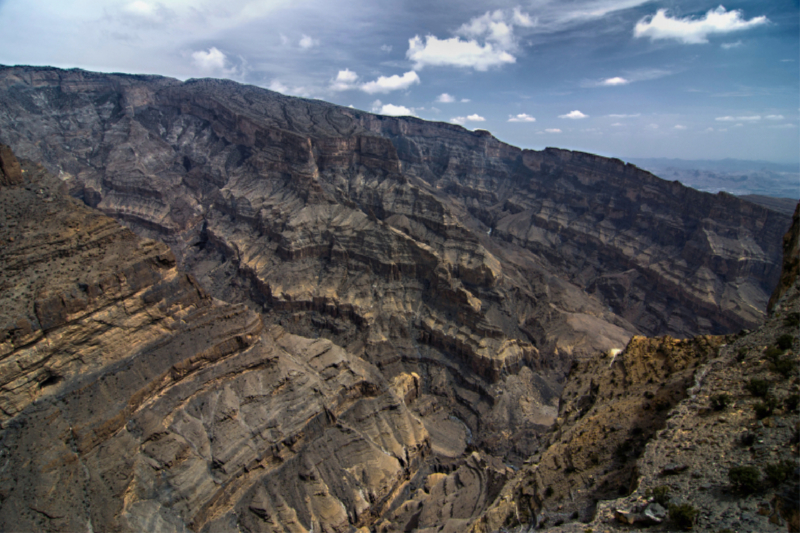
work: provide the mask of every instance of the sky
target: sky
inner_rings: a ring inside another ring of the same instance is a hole
[[[206,77],[227,78],[296,96],[314,98],[381,114],[409,115],[491,131],[498,139],[523,148],[561,147],[621,158],[660,157],[691,159],[750,159],[797,164],[800,160],[800,9],[798,0],[743,0],[727,2],[696,0],[535,0],[500,1],[430,0],[58,0],[0,0],[0,65],[45,65],[108,72],[159,74],[184,79]]]

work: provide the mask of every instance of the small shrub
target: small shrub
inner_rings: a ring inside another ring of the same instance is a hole
[[[777,373],[781,374],[781,376],[788,379],[794,372],[795,366],[795,362],[789,358],[780,358],[772,363],[771,369]]]
[[[772,415],[774,410],[777,406],[777,402],[774,398],[768,397],[763,402],[759,402],[753,406],[754,408],[757,419],[761,420],[762,419]]]
[[[665,485],[653,487],[652,493],[654,501],[663,507],[668,509],[670,497],[669,495],[670,491],[670,487]]]
[[[747,383],[746,387],[747,391],[751,393],[753,396],[762,397],[766,397],[769,391],[769,384],[766,380],[753,378]]]
[[[784,461],[769,464],[764,467],[764,472],[768,481],[773,485],[777,486],[789,479],[794,469],[794,464],[790,461],[784,460]]]
[[[784,326],[796,327],[800,326],[800,312],[792,312],[787,315],[784,319]]]
[[[800,402],[800,394],[793,394],[789,396],[784,400],[784,408],[788,411],[796,411]]]
[[[758,469],[752,466],[736,466],[729,469],[728,477],[731,484],[736,491],[745,494],[750,494],[756,492],[760,486],[760,477]]]
[[[770,347],[763,353],[769,361],[774,364],[780,357],[783,353],[782,349],[775,347]]]
[[[738,350],[736,360],[740,363],[744,361],[747,355],[748,350],[743,347]]]
[[[687,503],[677,505],[671,505],[669,508],[669,515],[671,520],[679,527],[684,530],[690,530],[694,524],[699,513],[699,511],[691,505]]]
[[[721,411],[727,408],[730,404],[732,399],[731,396],[725,393],[711,395],[710,399],[712,408],[717,411]]]
[[[783,334],[777,339],[776,344],[781,350],[787,350],[791,348],[795,339],[792,335],[788,334]]]

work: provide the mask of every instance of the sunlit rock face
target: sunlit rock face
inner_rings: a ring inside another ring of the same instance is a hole
[[[481,132],[410,118],[390,118],[223,81],[98,74],[45,68],[0,68],[0,138],[20,156],[44,163],[64,190],[148,239],[149,258],[100,296],[122,301],[165,274],[174,284],[142,304],[140,296],[123,309],[166,306],[162,314],[188,313],[192,304],[238,317],[235,351],[262,362],[202,375],[204,347],[162,362],[196,378],[171,378],[196,387],[175,396],[159,393],[158,430],[129,424],[137,408],[115,412],[108,438],[130,434],[134,448],[162,441],[169,451],[144,452],[148,468],[187,468],[142,477],[129,508],[108,506],[107,515],[135,530],[158,521],[199,529],[239,523],[254,531],[292,522],[291,530],[385,523],[411,527],[422,508],[428,525],[437,502],[470,501],[473,516],[483,510],[505,472],[499,465],[477,490],[453,497],[434,494],[433,473],[469,472],[497,457],[517,465],[538,447],[538,436],[555,418],[561,384],[573,360],[624,346],[635,333],[685,335],[734,331],[759,323],[780,268],[780,238],[789,224],[788,217],[728,196],[703,194],[611,159],[564,150],[522,151]],[[30,326],[0,326],[14,335],[38,335],[52,315],[56,329],[89,312],[92,299],[70,285],[25,293],[31,310],[7,315],[25,317]],[[69,376],[83,375],[84,367],[66,363],[58,377],[29,378],[31,393],[12,387],[3,399],[18,417],[43,390],[67,399]],[[288,375],[291,394],[277,404],[262,405]],[[124,341],[131,351],[156,340],[139,324],[124,333],[142,330],[143,338]],[[183,286],[193,287],[199,303],[154,304],[182,297]],[[195,331],[227,327],[212,312]],[[134,244],[126,244],[113,254],[132,261]],[[464,510],[444,514],[442,520],[464,520]],[[357,460],[332,450],[360,449]],[[101,270],[107,277],[121,260],[113,259]],[[97,348],[100,366],[114,352]],[[218,401],[232,414],[216,420]],[[182,327],[191,322],[179,315],[170,319]],[[117,497],[133,493],[129,480]],[[318,472],[320,456],[330,465]]]

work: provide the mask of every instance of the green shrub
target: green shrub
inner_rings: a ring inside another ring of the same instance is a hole
[[[784,326],[796,327],[800,326],[800,312],[792,312],[787,315],[784,319]]]
[[[679,527],[684,530],[691,530],[699,513],[699,511],[691,505],[687,503],[678,505],[671,505],[669,508],[669,515],[671,520]]]
[[[728,477],[734,490],[743,494],[750,494],[756,492],[760,486],[760,477],[758,469],[752,466],[738,466],[729,468]]]
[[[652,493],[654,502],[658,503],[660,505],[665,508],[668,508],[670,499],[669,492],[670,494],[670,487],[665,485],[653,487]]]
[[[776,344],[781,350],[787,350],[791,348],[793,344],[795,339],[792,335],[788,334],[783,334],[777,339]]]
[[[764,353],[767,359],[772,363],[776,362],[784,352],[781,349],[776,347],[768,347]]]
[[[789,358],[780,358],[772,363],[771,368],[774,372],[781,374],[785,378],[789,378],[794,372],[795,366],[795,362]]]
[[[717,411],[722,411],[730,405],[732,399],[731,396],[725,393],[711,395],[710,399],[712,408]]]
[[[789,479],[794,469],[794,465],[791,461],[785,460],[784,461],[769,464],[764,467],[764,472],[768,481],[773,485],[777,486]]]
[[[777,402],[774,398],[768,397],[763,402],[759,402],[753,406],[754,408],[757,419],[762,419],[772,415],[774,410],[778,406]]]
[[[769,391],[769,384],[766,380],[753,378],[747,383],[746,387],[747,391],[753,395],[759,397],[766,397]]]

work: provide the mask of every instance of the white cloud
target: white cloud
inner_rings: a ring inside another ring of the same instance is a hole
[[[392,51],[393,47],[391,45],[387,45],[385,44],[380,47],[381,52],[389,53]]]
[[[687,128],[686,126],[678,124],[674,126],[674,129],[679,130],[686,130]]]
[[[409,48],[405,56],[414,62],[414,68],[420,69],[426,66],[453,66],[463,68],[472,68],[479,71],[485,71],[492,67],[496,67],[517,61],[513,54],[519,49],[518,38],[514,32],[515,27],[529,28],[536,25],[536,21],[518,7],[512,10],[503,10],[489,11],[464,23],[454,32],[456,36],[444,40],[429,34],[423,39],[418,35],[409,40]]]
[[[715,9],[709,10],[703,18],[695,19],[689,17],[681,19],[669,17],[666,9],[659,9],[656,14],[645,17],[638,21],[634,29],[634,37],[648,37],[653,41],[661,39],[674,39],[685,44],[700,44],[708,42],[708,36],[712,34],[721,34],[748,29],[769,22],[765,16],[756,17],[748,21],[742,18],[742,12],[738,10],[727,11],[722,5]]]
[[[709,132],[713,132],[714,130],[714,128],[713,127],[709,127],[704,131]]]
[[[461,116],[451,118],[451,122],[462,125],[467,122],[483,122],[487,119],[479,115],[476,114],[472,114],[465,117]]]
[[[318,45],[319,41],[307,35],[303,34],[299,42],[300,48],[306,50]]]
[[[525,113],[521,113],[514,116],[509,116],[508,122],[535,122],[536,120],[535,118]]]
[[[420,79],[415,71],[409,71],[401,76],[395,75],[387,77],[383,76],[374,81],[361,85],[361,90],[369,94],[386,93],[397,90],[404,90],[415,84],[420,84]]]
[[[632,118],[641,116],[640,112],[635,114],[611,114],[607,115],[607,117],[614,118]]]
[[[784,120],[784,116],[782,115],[768,115],[763,118],[770,120]]]
[[[618,122],[616,123],[612,123],[611,126],[616,127],[624,126],[623,125],[623,124]]]
[[[207,72],[223,71],[225,67],[226,55],[215,47],[211,47],[208,51],[197,51],[192,53],[192,63],[202,71]]]
[[[559,115],[559,118],[570,119],[580,119],[587,118],[588,116],[578,110],[574,110],[569,113],[563,115]]]
[[[268,87],[268,89],[277,92],[285,94],[290,92],[290,88],[277,80],[273,80]]]
[[[418,35],[409,40],[409,48],[406,55],[409,60],[414,61],[414,67],[420,69],[426,66],[452,66],[464,68],[472,68],[479,71],[485,71],[492,67],[515,62],[516,58],[509,53],[487,42],[482,46],[475,40],[464,41],[457,37],[441,40],[434,36],[427,35],[424,42]]]
[[[281,44],[284,46],[288,46],[290,43],[290,39],[285,35],[281,33],[280,36]]]
[[[380,110],[380,114],[392,116],[416,116],[412,110],[404,106],[399,106],[391,104],[384,104]]]
[[[347,69],[338,71],[337,77],[331,82],[330,90],[339,91],[348,90],[357,88],[358,75],[354,72]]]
[[[469,103],[471,100],[467,98],[463,98],[459,101],[462,103]]]
[[[743,44],[741,40],[731,43],[722,43],[721,46],[722,49],[728,49],[737,48],[741,46]]]
[[[758,115],[752,116],[739,116],[735,117],[731,116],[716,117],[715,120],[724,122],[745,121],[752,122],[760,120],[762,117]]]
[[[602,81],[600,85],[611,86],[624,85],[630,83],[630,81],[624,78],[620,77],[612,77],[614,78],[609,78]]]
[[[769,128],[780,129],[792,129],[796,127],[795,125],[790,123],[785,123],[787,124],[775,125],[770,125]]]
[[[391,104],[384,104],[379,100],[375,100],[372,104],[372,112],[384,115],[393,116],[416,116],[414,109],[402,106]]]
[[[562,133],[562,130],[557,128],[549,128],[544,130],[547,132],[550,133]]]
[[[451,103],[455,102],[455,98],[447,93],[443,93],[437,97],[435,101],[442,103]]]

